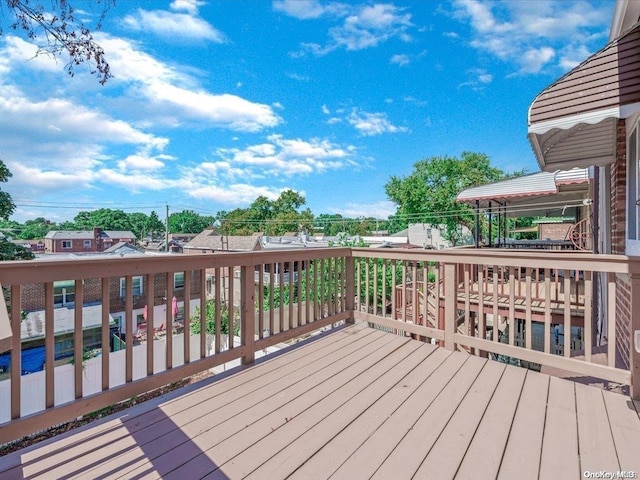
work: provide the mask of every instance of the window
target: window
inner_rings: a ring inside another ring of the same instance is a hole
[[[132,288],[133,296],[141,296],[143,293],[143,276],[133,276],[132,279]],[[124,277],[120,277],[120,297],[125,297],[125,291],[126,285]]]
[[[64,306],[68,304],[73,303],[75,298],[75,280],[66,280],[64,281],[56,281],[53,286],[54,290],[54,306]]]
[[[185,282],[184,272],[175,272],[174,275],[174,289],[180,289],[184,288],[184,280]]]
[[[63,240],[62,243],[62,248],[65,249],[71,249],[72,247],[72,241],[70,240]]]
[[[84,248],[86,249],[90,249],[92,245],[92,241],[90,240],[84,240],[83,243]]]
[[[636,122],[628,139],[627,150],[627,232],[626,253],[629,255],[640,255],[640,207],[638,202],[640,201],[640,183],[639,179],[640,169],[640,122]]]

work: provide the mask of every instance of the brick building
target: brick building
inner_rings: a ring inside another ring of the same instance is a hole
[[[44,249],[45,253],[73,253],[102,252],[120,242],[135,244],[136,238],[134,234],[130,231],[106,231],[99,228],[95,228],[90,231],[52,231],[48,232],[44,239]]]

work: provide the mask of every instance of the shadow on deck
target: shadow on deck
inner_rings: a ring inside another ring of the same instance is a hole
[[[640,406],[625,396],[462,353],[450,351],[404,337],[393,336],[360,324],[334,330],[262,359],[250,366],[238,368],[49,440],[0,458],[0,479],[27,478],[137,478],[185,479],[190,478],[417,478],[582,478],[583,472],[640,472]]]

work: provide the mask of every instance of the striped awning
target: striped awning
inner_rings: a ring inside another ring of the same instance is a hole
[[[616,157],[618,119],[628,118],[640,109],[640,23],[613,41],[540,93],[530,106],[528,121],[529,125],[528,136],[537,159],[542,169],[548,171],[578,167],[599,166],[614,162]]]
[[[580,205],[589,196],[589,169],[577,169],[553,172],[541,172],[465,189],[457,196],[456,201],[476,205],[483,209],[503,207],[508,208],[507,215],[514,216],[521,216],[546,215],[556,210],[561,210],[567,207],[575,207]]]

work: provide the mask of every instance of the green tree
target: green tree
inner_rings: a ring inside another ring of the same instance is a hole
[[[238,208],[228,212],[218,212],[215,219],[220,222],[222,230],[226,235],[249,235],[256,232],[264,232],[268,235],[281,235],[287,232],[312,231],[313,227],[313,214],[309,209],[299,210],[306,202],[305,197],[289,189],[282,192],[278,199],[272,201],[264,196],[260,196],[247,208]]]
[[[169,232],[174,233],[199,233],[213,224],[214,218],[210,216],[203,216],[191,210],[185,210],[177,213],[169,214],[168,223]]]
[[[216,305],[214,300],[207,300],[205,306],[205,327],[207,334],[214,335],[216,332],[216,325],[215,321],[216,315]],[[220,333],[227,335],[229,334],[229,308],[225,305],[220,305]],[[200,306],[196,307],[194,315],[190,319],[190,326],[191,334],[196,335],[200,334],[201,330],[200,318],[201,316]],[[233,320],[233,335],[238,336],[240,329],[240,321],[238,312],[234,311]]]
[[[22,227],[20,232],[18,236],[21,239],[37,239],[44,238],[49,231],[53,228],[52,224],[43,217],[39,217],[32,220],[27,220]]]
[[[72,221],[65,221],[55,225],[55,229],[57,230],[70,231],[76,230],[80,230],[80,229],[76,223]]]
[[[463,152],[460,158],[439,156],[421,160],[414,164],[413,172],[405,177],[392,176],[385,186],[386,195],[397,205],[396,215],[393,221],[394,225],[406,228],[408,224],[420,222],[446,225],[446,237],[455,245],[459,241],[458,226],[462,225],[472,229],[474,225],[474,210],[468,205],[456,202],[456,197],[463,189],[496,181],[506,177],[500,169],[491,166],[489,158],[482,153]]]
[[[0,190],[0,216],[3,220],[7,220],[15,210],[15,205],[9,193],[4,191]],[[6,166],[2,160],[0,160],[0,182],[5,183],[12,177],[12,174]]]
[[[152,237],[158,236],[159,234],[165,231],[165,225],[163,221],[161,221],[156,211],[151,211],[149,217],[148,230]]]
[[[157,237],[160,233],[164,233],[165,229],[164,225],[160,220],[156,212],[152,211],[150,216],[140,212],[136,212],[128,214],[129,223],[131,226],[131,230],[139,240],[146,236],[150,236],[152,238]]]
[[[90,230],[96,227],[102,228],[104,230],[112,230],[127,231],[132,230],[132,226],[128,214],[121,210],[115,210],[106,208],[102,208],[94,211],[81,211],[74,218],[74,222],[79,230]]]
[[[0,261],[11,260],[24,260],[33,259],[35,255],[23,247],[8,241],[3,235],[0,239]],[[15,210],[15,205],[11,197],[7,192],[0,190],[0,219],[6,221]],[[13,176],[2,160],[0,160],[0,182],[5,183]]]

